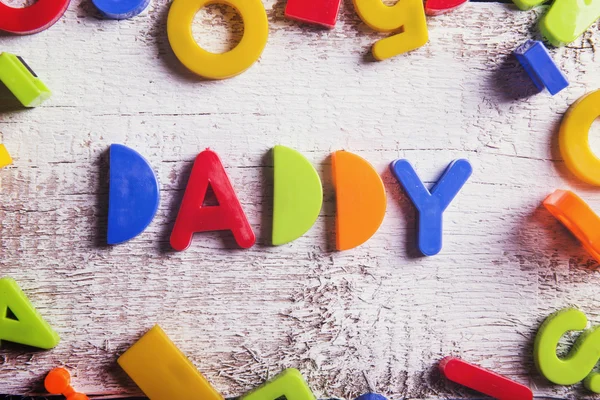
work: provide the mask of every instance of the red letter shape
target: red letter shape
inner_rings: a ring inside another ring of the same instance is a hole
[[[171,246],[178,251],[183,251],[190,246],[193,234],[197,232],[224,230],[231,230],[239,246],[243,248],[251,248],[255,242],[255,235],[249,223],[220,160],[216,153],[208,149],[199,154],[195,160],[182,202],[170,239]],[[218,206],[202,206],[210,183],[219,204]]]
[[[331,29],[335,26],[337,19],[340,6],[342,0],[288,0],[285,12],[285,17],[307,23],[311,23],[321,25]]]
[[[450,12],[465,4],[469,0],[427,0],[425,3],[425,11],[426,15],[433,16],[439,15]]]
[[[438,363],[440,369],[447,379],[492,397],[499,400],[533,400],[533,394],[531,390],[527,387],[495,373],[453,357],[446,357]]]

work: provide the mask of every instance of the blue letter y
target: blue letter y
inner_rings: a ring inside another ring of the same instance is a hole
[[[472,168],[468,160],[460,159],[451,163],[438,181],[433,187],[431,191],[427,190],[411,165],[407,160],[396,160],[391,165],[392,172],[396,178],[402,185],[417,209],[419,214],[418,229],[418,245],[421,252],[428,257],[440,253],[442,246],[442,219],[443,213],[472,173]]]

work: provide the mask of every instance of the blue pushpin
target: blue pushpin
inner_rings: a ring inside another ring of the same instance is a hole
[[[472,173],[472,168],[468,160],[460,159],[452,162],[446,169],[441,177],[433,187],[431,191],[427,190],[409,162],[405,160],[396,160],[391,165],[391,170],[395,177],[402,185],[417,209],[419,214],[418,229],[418,246],[423,255],[430,256],[438,254],[442,248],[442,225],[443,213],[468,179]]]
[[[149,164],[139,153],[125,146],[113,143],[110,147],[110,173],[109,196],[108,225],[107,243],[111,245],[121,243],[131,239],[143,232],[153,219],[157,211],[159,202],[159,185],[154,172]]]
[[[355,399],[356,400],[387,400],[386,397],[383,396],[378,394],[372,393],[367,393],[365,394],[364,394]]]
[[[138,15],[146,9],[150,2],[150,0],[92,0],[93,3],[106,18],[119,20],[124,19],[128,19]]]
[[[537,88],[541,91],[546,87],[553,96],[561,91],[569,85],[567,78],[557,66],[551,57],[548,51],[542,42],[538,41],[527,40],[526,42],[517,48],[514,52],[517,59],[530,77]]]

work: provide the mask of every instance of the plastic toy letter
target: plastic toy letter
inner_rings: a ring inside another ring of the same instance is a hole
[[[559,145],[561,154],[568,169],[580,179],[588,183],[595,185],[600,186],[600,160],[592,151],[589,145],[589,132],[593,123],[600,115],[600,90],[598,90],[587,94],[582,97],[571,106],[565,115],[561,124],[559,136]]]
[[[70,0],[39,0],[26,7],[11,7],[0,0],[0,31],[4,31],[21,35],[37,33],[49,28],[61,18],[69,6]]]
[[[592,328],[580,335],[567,357],[562,359],[557,356],[556,352],[559,341],[563,335],[570,331],[585,329],[588,321],[584,313],[574,308],[565,308],[549,316],[539,329],[534,344],[534,361],[540,373],[553,383],[561,385],[573,385],[583,380],[587,389],[595,393],[600,393],[600,374],[592,371],[600,358],[600,326]]]
[[[131,18],[140,14],[146,9],[150,2],[150,0],[92,0],[93,3],[106,18],[119,20]]]
[[[11,164],[12,164],[13,161],[8,151],[4,145],[0,143],[0,168],[3,168]]]
[[[119,358],[117,362],[129,376],[140,388],[150,400],[223,400],[223,396],[217,392],[184,354],[177,348],[160,327],[156,325],[151,329]]]
[[[148,162],[138,153],[132,149],[118,144],[112,144],[110,148],[110,174],[109,197],[108,226],[107,243],[111,245],[121,243],[131,239],[143,232],[153,219],[157,211],[159,203],[159,185],[155,174]]]
[[[315,24],[331,28],[335,26],[341,2],[341,0],[288,0],[285,11],[285,17],[296,20],[303,22]]]
[[[46,100],[51,97],[51,92],[24,61],[21,57],[5,52],[0,54],[0,79],[4,84],[25,107],[36,107]]]
[[[544,3],[549,0],[513,0],[513,3],[520,9],[524,11],[526,11],[540,5]]]
[[[298,152],[290,148],[279,145],[273,148],[274,166],[274,195],[273,218],[273,235],[272,239],[273,245],[281,245],[295,240],[305,234],[314,224],[320,212],[323,200],[323,194],[321,181],[317,172],[307,159]]]
[[[332,166],[333,178],[336,194],[336,206],[337,210],[336,223],[336,250],[346,250],[357,247],[367,241],[379,228],[385,215],[387,203],[384,185],[377,171],[364,159],[352,153],[345,151],[338,151],[332,154]]]
[[[540,30],[543,36],[554,46],[561,46],[573,42],[585,32],[600,16],[600,0],[555,0],[548,11],[542,18],[540,22]],[[512,0],[521,10],[528,10],[546,2],[548,0]]]
[[[208,149],[199,154],[195,160],[183,199],[170,239],[171,246],[178,251],[182,251],[188,248],[191,243],[193,234],[199,232],[226,230],[231,230],[239,246],[243,248],[249,248],[254,245],[256,238],[220,160],[216,153]],[[202,206],[210,184],[219,203],[219,206]]]
[[[532,390],[525,386],[493,372],[468,363],[460,359],[452,357],[447,357],[440,361],[439,366],[440,370],[449,380],[487,395],[499,400],[533,400],[533,395]]]
[[[374,58],[381,61],[400,54],[414,50],[426,44],[428,40],[428,32],[424,8],[422,0],[399,0],[394,6],[387,6],[380,0],[354,0],[355,7],[360,18],[371,28],[380,32],[389,32],[402,31],[387,38],[380,40],[374,44],[372,51]]]
[[[472,173],[472,168],[468,160],[460,159],[451,163],[431,190],[427,190],[409,162],[405,160],[396,160],[391,165],[392,173],[402,185],[417,209],[419,214],[418,231],[418,245],[420,250],[425,256],[437,255],[442,250],[442,230],[443,213],[468,179]]]
[[[356,400],[388,400],[383,396],[378,394],[372,393],[368,393],[364,394],[355,399]]]
[[[285,370],[270,381],[250,392],[242,396],[239,400],[277,400],[283,398],[287,400],[316,400],[316,399],[304,379],[301,373],[295,369],[291,368]]]
[[[37,311],[13,279],[7,277],[0,279],[0,340],[4,340],[12,342],[44,349],[51,349],[57,346],[60,340],[58,335]]]
[[[540,30],[543,35],[549,42],[555,46],[562,46],[570,43],[574,41],[584,33],[600,16],[600,0],[556,0],[552,5],[547,13],[540,22]]]
[[[570,191],[560,190],[556,190],[544,200],[543,204],[545,208],[577,237],[588,252],[598,261],[600,261],[600,217],[579,197],[574,193]]]
[[[461,6],[468,2],[468,0],[426,0],[425,3],[425,11],[426,15],[432,16],[444,14],[455,10]]]
[[[177,58],[191,71],[207,79],[226,79],[240,74],[252,66],[259,58],[267,44],[268,34],[268,21],[266,12],[261,0],[174,0],[171,5],[167,21],[168,40]],[[244,23],[243,37],[235,48],[222,54],[216,54],[205,50],[198,45],[192,33],[192,25],[197,12],[205,6],[216,3],[228,5],[236,10]]]
[[[514,51],[514,53],[517,59],[532,80],[540,92],[546,87],[551,95],[555,95],[567,87],[569,83],[566,77],[554,62],[543,43],[539,41],[528,40]]]

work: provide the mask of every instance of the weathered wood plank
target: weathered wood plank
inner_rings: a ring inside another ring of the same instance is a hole
[[[300,367],[319,395],[351,397],[371,387],[394,398],[446,395],[470,397],[474,394],[441,380],[434,363],[446,354],[458,355],[532,386],[536,394],[580,398],[585,390],[549,386],[534,370],[531,357],[532,339],[539,323],[552,311],[570,304],[580,305],[594,322],[600,322],[597,292],[600,276],[590,268],[596,265],[570,235],[540,207],[541,200],[557,187],[573,188],[599,210],[598,191],[575,180],[566,170],[556,147],[556,131],[563,112],[581,95],[598,87],[600,67],[594,45],[600,36],[597,25],[577,43],[552,53],[571,80],[571,86],[558,96],[538,95],[509,52],[536,32],[534,24],[539,12],[520,12],[508,4],[470,4],[454,14],[429,19],[432,41],[419,51],[381,63],[372,62],[367,52],[377,36],[358,20],[348,0],[336,30],[324,31],[287,21],[283,16],[284,1],[265,0],[271,24],[269,43],[259,63],[239,77],[223,82],[203,82],[185,70],[173,56],[166,38],[167,0],[155,1],[145,16],[118,22],[101,20],[88,2],[75,0],[64,18],[50,30],[28,37],[0,36],[0,48],[22,55],[54,91],[54,97],[41,108],[21,111],[5,91],[1,93],[0,135],[16,160],[13,167],[0,171],[2,204],[0,208],[0,273],[14,277],[64,339],[54,351],[40,352],[4,344],[0,352],[0,392],[42,393],[41,379],[49,369],[62,363],[73,368],[77,387],[91,394],[138,394],[138,390],[116,365],[116,357],[154,323],[159,323],[208,378],[226,395],[238,395],[287,366]],[[168,238],[195,154],[209,146],[219,152],[260,241],[252,250],[239,251],[229,234],[198,234],[190,250],[180,253],[169,252]],[[328,154],[342,148],[361,154],[382,172],[389,196],[388,214],[380,230],[365,246],[341,254],[332,251],[335,208]],[[269,148],[279,143],[296,148],[318,165],[325,185],[325,204],[316,226],[300,240],[277,249],[268,246],[271,193]],[[148,158],[159,175],[162,192],[159,214],[146,232],[126,245],[104,247],[107,205],[107,146],[116,142],[132,146]],[[445,214],[445,246],[441,255],[422,259],[415,255],[415,212],[386,167],[397,157],[410,158],[421,176],[432,183],[450,160],[462,156],[473,162],[475,174]],[[193,31],[213,48],[226,47],[216,32],[219,19],[206,14]],[[242,26],[234,18],[232,39]]]

